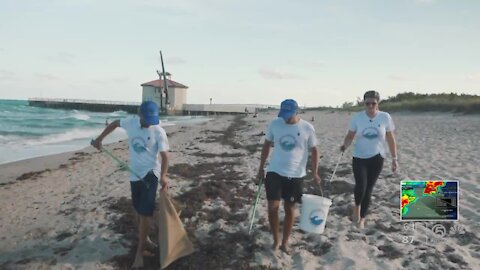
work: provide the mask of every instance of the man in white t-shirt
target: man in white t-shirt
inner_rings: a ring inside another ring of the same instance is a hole
[[[158,107],[155,102],[150,101],[146,101],[141,104],[139,110],[138,117],[130,117],[114,121],[108,125],[93,143],[93,146],[100,150],[102,147],[102,140],[116,128],[121,127],[125,130],[128,136],[129,148],[129,166],[135,174],[131,173],[130,178],[132,202],[139,218],[139,241],[133,268],[143,267],[143,256],[150,255],[145,249],[145,245],[148,233],[150,219],[153,215],[157,189],[159,179],[163,191],[168,189],[170,181],[167,176],[168,166],[168,154],[169,146],[167,136],[165,131],[159,124],[159,114]]]
[[[309,123],[301,119],[298,114],[298,103],[290,98],[281,103],[281,107],[277,118],[270,123],[268,127],[261,155],[260,167],[258,174],[258,180],[265,179],[265,184],[268,203],[268,217],[274,241],[272,248],[275,250],[279,248],[286,253],[290,253],[287,243],[293,226],[294,219],[295,203],[300,203],[303,191],[303,179],[306,175],[306,168],[308,157],[308,153],[311,152],[312,170],[313,177],[316,183],[320,183],[320,178],[318,174],[318,161],[319,157],[317,147],[317,141],[314,127]],[[281,198],[284,200],[285,219],[283,229],[283,238],[280,244],[279,220],[278,213]],[[265,175],[264,166],[273,146],[273,151],[268,165],[266,177]]]

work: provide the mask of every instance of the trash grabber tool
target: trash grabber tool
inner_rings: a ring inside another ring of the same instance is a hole
[[[108,150],[103,147],[101,147],[101,151],[108,155],[109,156],[117,162],[121,167],[125,168],[131,173],[139,179],[146,185],[147,189],[149,188],[149,184],[145,181],[143,181],[143,178],[139,176],[136,172],[131,169],[129,165],[114,155]],[[94,142],[94,141],[92,138],[91,143],[92,146]]]
[[[255,215],[257,206],[261,191],[264,180],[262,177],[258,185],[258,189],[257,189],[255,201],[253,207],[251,216],[250,220],[250,224],[248,234],[250,234],[252,229]]]
[[[343,157],[344,153],[345,152],[341,152],[341,154],[340,154],[335,167],[330,179],[328,182],[329,186],[329,189],[326,189],[326,198],[328,198],[328,193],[330,192],[328,192],[331,186],[331,184],[332,182],[338,167],[342,157]],[[323,194],[322,195],[323,197]]]

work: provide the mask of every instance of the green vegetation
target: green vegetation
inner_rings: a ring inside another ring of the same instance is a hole
[[[450,93],[434,94],[419,94],[411,92],[405,92],[389,98],[385,99],[380,102],[380,109],[387,112],[400,111],[407,111],[424,112],[431,111],[450,112],[471,114],[474,113],[480,113],[480,96],[474,95]],[[355,105],[351,102],[345,102],[342,107],[343,110],[352,111],[360,110],[363,106],[360,101]]]
[[[340,109],[332,107],[321,106],[317,107],[308,107],[300,110],[303,111],[329,111],[336,110],[336,111],[340,110]]]

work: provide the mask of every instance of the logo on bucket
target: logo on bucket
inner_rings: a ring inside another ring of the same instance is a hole
[[[323,211],[321,210],[323,209],[316,209],[311,211],[309,217],[310,221],[313,225],[317,226],[321,225],[324,221],[323,217],[325,216]]]

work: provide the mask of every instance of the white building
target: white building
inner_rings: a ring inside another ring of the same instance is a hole
[[[142,88],[142,101],[150,100],[156,102],[159,107],[161,111],[167,111],[168,114],[179,114],[183,113],[183,106],[187,101],[187,91],[188,87],[180,83],[174,81],[170,79],[169,73],[167,73],[168,93],[168,102],[166,102],[166,97],[164,89],[164,80],[159,79],[141,84]]]

